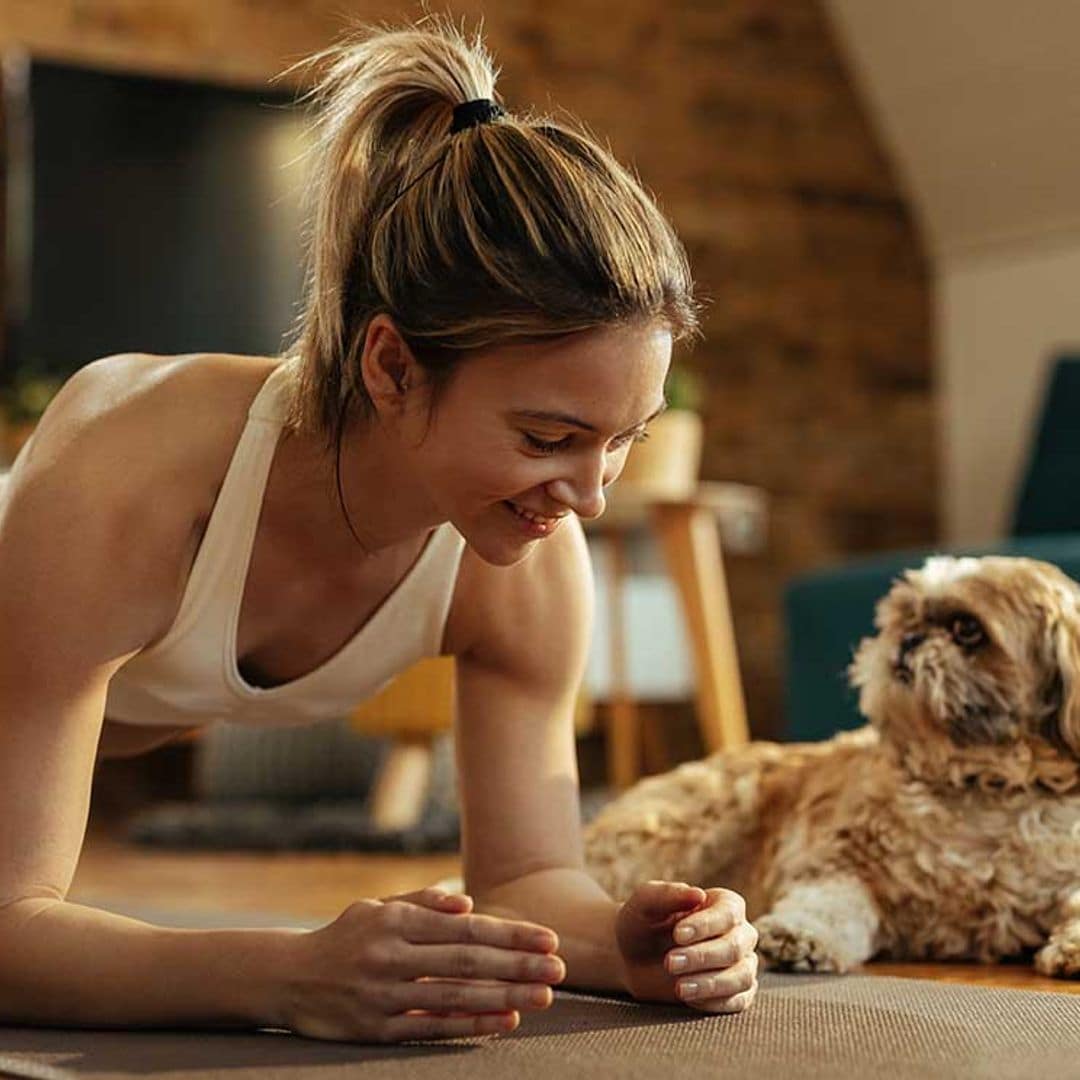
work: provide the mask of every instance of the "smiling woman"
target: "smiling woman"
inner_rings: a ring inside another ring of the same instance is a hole
[[[603,513],[605,492],[660,405],[674,343],[697,334],[697,307],[683,247],[648,192],[575,122],[507,111],[496,99],[494,65],[479,37],[468,41],[448,18],[426,17],[419,26],[357,29],[295,68],[312,77],[313,152],[307,290],[293,342],[278,357],[119,354],[85,365],[62,387],[15,464],[0,516],[0,1022],[76,1024],[281,1026],[318,1038],[389,1042],[509,1030],[523,1008],[549,1005],[551,983],[629,989],[657,1000],[678,1000],[663,960],[675,918],[716,898],[680,883],[653,882],[619,905],[584,872],[572,717],[594,616],[591,569],[579,519]],[[423,657],[457,658],[455,735],[468,895],[444,900],[429,892],[358,901],[319,931],[171,931],[74,904],[66,899],[84,833],[95,757],[106,722],[167,730],[209,723],[296,724],[342,715]]]

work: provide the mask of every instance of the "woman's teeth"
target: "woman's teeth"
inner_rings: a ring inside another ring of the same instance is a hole
[[[548,524],[558,519],[549,518],[545,518],[534,514],[520,507],[511,501],[507,500],[509,504],[519,515],[539,524]]]

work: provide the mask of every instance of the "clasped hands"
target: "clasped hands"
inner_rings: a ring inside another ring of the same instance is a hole
[[[615,933],[624,985],[629,993],[641,1001],[676,1002],[710,1013],[740,1013],[751,1005],[757,993],[758,956],[755,951],[759,933],[746,919],[745,901],[739,893],[720,887],[705,889],[687,884],[653,880],[640,884],[616,910]]]
[[[615,919],[615,936],[622,979],[627,992],[639,1000],[680,1003],[708,1013],[740,1013],[751,1005],[757,993],[758,956],[755,951],[759,933],[746,919],[745,901],[739,893],[720,887],[705,889],[687,884],[653,880],[638,885],[628,899],[618,906]],[[434,890],[391,898],[437,905],[446,912],[468,913],[472,906],[471,898],[462,894],[434,896]]]
[[[616,918],[616,936],[628,992],[640,1000],[678,1002],[709,1013],[738,1013],[748,1008],[757,993],[757,931],[746,919],[745,901],[738,893],[722,888],[703,889],[686,884],[653,880],[640,884],[619,908]]]

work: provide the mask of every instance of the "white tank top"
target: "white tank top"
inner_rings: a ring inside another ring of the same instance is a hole
[[[301,677],[270,689],[246,684],[238,669],[237,632],[242,596],[269,470],[283,424],[297,358],[282,362],[265,381],[251,406],[193,565],[177,616],[163,639],[132,657],[110,680],[105,711],[106,719],[141,725],[199,725],[219,720],[257,725],[290,725],[345,716],[360,702],[378,693],[397,675],[421,659],[439,654],[465,540],[448,521],[436,528],[403,580],[354,636],[322,665]]]

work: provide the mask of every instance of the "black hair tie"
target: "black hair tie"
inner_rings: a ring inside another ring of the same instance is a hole
[[[453,123],[450,130],[450,134],[485,123],[489,122],[505,114],[505,110],[491,99],[477,99],[456,106],[453,111]]]

